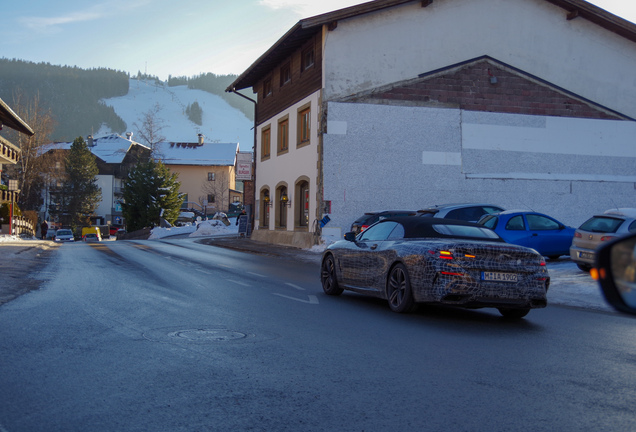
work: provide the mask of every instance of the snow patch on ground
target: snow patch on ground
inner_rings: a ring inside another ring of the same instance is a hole
[[[149,240],[154,240],[166,237],[188,235],[188,237],[222,236],[229,236],[233,235],[238,236],[238,228],[235,217],[228,220],[230,225],[227,225],[220,220],[202,220],[204,221],[190,223],[183,226],[164,228],[157,227],[152,229]]]

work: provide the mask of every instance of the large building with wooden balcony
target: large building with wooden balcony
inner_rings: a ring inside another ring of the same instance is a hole
[[[32,136],[36,133],[0,98],[0,132],[5,126],[18,132]],[[4,165],[9,164],[16,164],[18,161],[20,150],[17,146],[13,144],[0,134],[0,174]],[[0,186],[0,203],[7,202],[16,202],[18,193],[16,189],[4,184]]]

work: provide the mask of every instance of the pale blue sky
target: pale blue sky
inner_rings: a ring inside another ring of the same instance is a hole
[[[365,2],[361,0],[182,0],[178,2],[165,0],[97,0],[90,2],[82,0],[24,0],[4,2],[0,15],[0,57],[88,68],[105,67],[135,74],[139,71],[155,75],[162,79],[172,76],[190,76],[208,72],[219,74],[241,73],[248,67],[300,19]],[[591,0],[590,2],[630,21],[636,22],[636,0]]]

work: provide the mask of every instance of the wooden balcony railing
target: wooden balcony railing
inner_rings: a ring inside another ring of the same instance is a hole
[[[0,203],[5,202],[13,202],[17,201],[18,197],[18,192],[14,191],[4,190],[0,190]]]

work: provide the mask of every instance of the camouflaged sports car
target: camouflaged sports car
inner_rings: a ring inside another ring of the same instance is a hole
[[[345,234],[345,239],[330,245],[323,254],[321,268],[321,280],[324,292],[329,295],[340,295],[345,289],[386,299],[394,312],[410,312],[417,303],[435,303],[470,308],[495,307],[506,318],[522,318],[533,308],[541,308],[547,305],[546,295],[550,280],[544,258],[533,249],[505,243],[494,231],[474,223],[444,219],[405,217],[395,217],[380,221],[356,236],[352,233]]]

